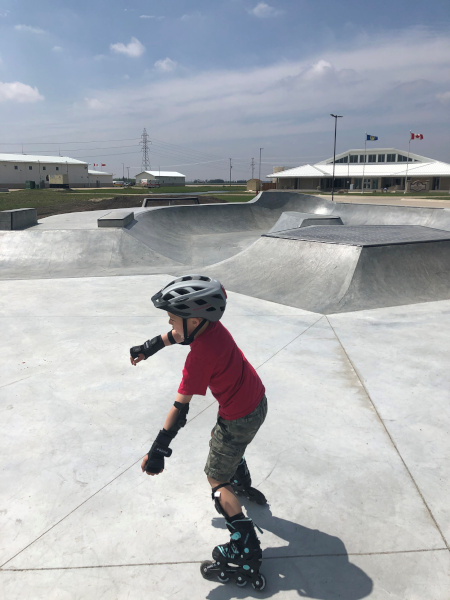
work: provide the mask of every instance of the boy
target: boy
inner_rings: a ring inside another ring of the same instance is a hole
[[[215,576],[225,582],[230,574],[240,586],[250,581],[256,589],[262,590],[265,585],[264,577],[259,572],[262,556],[260,545],[251,519],[244,516],[241,505],[233,490],[242,493],[248,498],[262,504],[266,502],[263,494],[251,487],[251,480],[243,454],[264,421],[267,411],[267,403],[264,386],[256,372],[246,359],[225,327],[219,322],[226,307],[227,295],[219,281],[200,275],[186,275],[173,281],[152,297],[155,307],[168,312],[172,331],[130,349],[131,363],[135,365],[166,346],[176,343],[191,345],[174,405],[170,410],[162,429],[142,462],[141,469],[151,475],[161,474],[164,468],[164,459],[172,454],[169,444],[186,422],[190,402],[194,394],[205,395],[208,386],[220,405],[217,422],[211,434],[210,449],[205,469],[217,511],[224,516],[231,535],[230,542],[213,549],[214,562],[206,561],[201,568],[202,576],[210,579]],[[229,562],[239,566],[229,568]]]

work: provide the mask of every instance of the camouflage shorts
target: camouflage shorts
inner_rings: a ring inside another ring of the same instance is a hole
[[[219,416],[216,424],[212,431],[212,437],[210,443],[210,449],[204,472],[210,477],[220,482],[225,482],[230,480],[236,471],[238,465],[243,456],[247,446],[253,439],[266,418],[267,410],[267,400],[265,395],[255,410],[247,416],[234,420],[225,420]]]

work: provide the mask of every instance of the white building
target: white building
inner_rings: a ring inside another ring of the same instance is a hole
[[[407,177],[406,191],[415,191],[450,190],[450,164],[416,154],[406,152],[393,148],[379,148],[375,149],[355,149],[336,155],[334,189],[375,190],[387,189],[389,191],[404,190]],[[276,182],[277,189],[291,189],[328,191],[332,189],[333,165],[333,157],[312,165],[305,165],[277,172],[276,171],[266,176]]]
[[[136,175],[136,185],[145,185],[154,183],[158,183],[162,186],[176,185],[183,186],[185,185],[185,175],[177,172],[161,171],[145,171],[140,173]]]
[[[30,182],[29,187],[46,187],[49,182],[49,178],[56,175],[67,175],[70,187],[89,187],[88,163],[68,157],[54,156],[44,156],[20,154],[0,154],[0,187],[7,188],[23,188],[27,187],[27,182]]]
[[[113,174],[100,171],[92,170],[88,170],[89,180],[89,187],[113,187]]]

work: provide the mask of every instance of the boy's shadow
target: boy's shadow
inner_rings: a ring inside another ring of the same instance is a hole
[[[316,530],[309,529],[291,521],[277,517],[272,514],[269,506],[259,506],[240,497],[240,500],[247,510],[248,514],[263,531],[270,531],[278,537],[287,541],[287,545],[279,547],[267,547],[264,543],[264,536],[259,535],[263,549],[263,561],[261,571],[266,579],[266,588],[260,592],[255,591],[250,584],[240,589],[232,580],[225,585],[220,583],[205,597],[210,600],[219,600],[231,598],[246,598],[251,595],[260,598],[267,598],[281,591],[296,590],[299,596],[323,600],[358,600],[369,596],[373,589],[373,582],[367,574],[349,561],[344,543],[338,538]],[[212,522],[213,526],[224,528],[224,518],[216,518]]]

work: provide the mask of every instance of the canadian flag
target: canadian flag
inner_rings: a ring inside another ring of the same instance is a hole
[[[106,166],[106,164],[102,163],[101,166]],[[423,137],[423,136],[422,135],[422,137]]]
[[[99,165],[94,163],[93,167],[94,165],[94,167]]]
[[[416,134],[412,132],[410,132],[411,134],[411,140],[418,139],[423,140],[423,135],[421,134]]]

